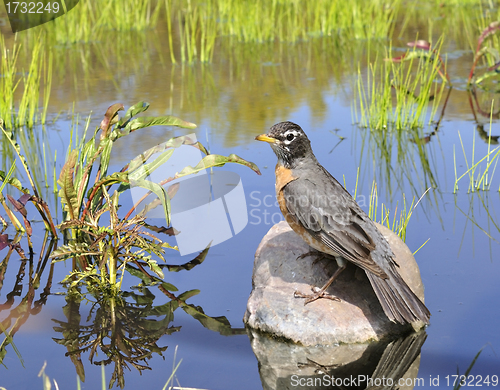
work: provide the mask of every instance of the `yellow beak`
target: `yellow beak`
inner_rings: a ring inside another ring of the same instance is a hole
[[[278,141],[274,138],[270,137],[269,136],[265,134],[262,134],[255,137],[255,140],[262,141],[269,143],[275,143]]]

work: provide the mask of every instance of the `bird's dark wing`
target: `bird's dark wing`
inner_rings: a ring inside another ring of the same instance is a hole
[[[418,319],[427,324],[429,323],[430,312],[408,286],[397,271],[398,264],[394,261],[394,255],[387,241],[382,235],[375,225],[349,194],[322,166],[318,164],[313,169],[298,173],[294,172],[296,179],[285,185],[282,189],[285,206],[289,212],[288,217],[293,219],[296,223],[304,227],[316,240],[333,253],[341,256],[365,270],[372,286],[386,314],[391,321],[402,323],[411,323]]]
[[[384,265],[376,263],[370,254],[379,242],[386,243],[378,229],[345,189],[319,164],[324,180],[318,180],[318,175],[315,175],[315,181],[310,180],[309,175],[303,175],[299,178],[289,183],[282,189],[286,206],[291,216],[306,229],[315,238],[333,251],[361,268],[382,278],[387,278]],[[391,256],[392,252],[388,244],[386,249]]]

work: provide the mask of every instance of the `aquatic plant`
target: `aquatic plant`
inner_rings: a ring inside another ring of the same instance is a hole
[[[499,160],[500,160],[500,145],[493,149],[491,149],[491,142],[488,142],[487,154],[477,161],[475,161],[475,133],[473,133],[471,158],[470,162],[467,156],[460,132],[458,132],[461,147],[467,169],[462,175],[458,176],[457,171],[457,165],[455,151],[455,144],[453,147],[454,170],[455,176],[455,180],[453,192],[457,193],[459,188],[458,184],[464,177],[468,176],[468,192],[487,191],[490,189],[495,171]],[[491,125],[490,127],[490,137],[491,135]]]
[[[430,139],[437,134],[451,91],[451,85],[446,68],[446,63],[440,55],[441,39],[434,46],[426,41],[419,40],[408,43],[409,49],[402,55],[395,58],[391,47],[383,61],[378,57],[371,63],[365,73],[358,71],[356,90],[356,101],[353,105],[354,121],[365,131],[361,132],[362,140],[361,147],[371,150],[374,168],[380,171],[380,181],[387,181],[387,189],[392,193],[394,181],[400,189],[408,177],[417,175],[414,179],[408,182],[417,198],[429,188],[437,187],[436,167],[432,165],[433,148],[429,146]],[[430,126],[431,132],[425,132]]]
[[[369,65],[366,83],[360,70],[358,72],[357,91],[357,101],[359,105],[360,119],[356,113],[356,119],[361,126],[369,128],[375,131],[401,130],[423,128],[430,104],[429,123],[434,119],[442,97],[445,85],[450,83],[446,70],[446,65],[440,55],[441,39],[431,50],[431,44],[422,40],[407,43],[412,48],[401,56],[392,58],[390,48],[388,57],[382,64],[379,58]],[[438,76],[445,83],[437,83]]]
[[[4,138],[13,150],[21,162],[28,181],[31,187],[31,190],[23,187],[20,179],[12,176],[15,167],[12,167],[7,175],[4,171],[0,171],[0,178],[4,183],[2,187],[7,184],[15,188],[24,195],[17,200],[8,194],[8,198],[14,209],[22,215],[25,226],[24,230],[21,225],[10,208],[7,205],[3,196],[0,190],[0,202],[3,206],[9,218],[16,230],[26,232],[30,249],[32,249],[30,238],[32,234],[31,224],[27,218],[27,211],[25,207],[28,202],[32,203],[40,214],[45,225],[46,230],[50,231],[53,237],[57,236],[51,213],[46,202],[41,198],[35,181],[31,173],[29,165],[24,155],[22,154],[20,145],[17,143],[14,132],[4,129],[2,120],[0,118],[0,130],[2,131]]]
[[[20,46],[16,41],[11,49],[7,48],[3,37],[0,33],[0,51],[1,55],[0,66],[0,117],[3,121],[5,128],[10,129],[26,126],[31,128],[38,123],[45,125],[52,80],[52,52],[45,46],[43,35],[39,35],[32,48],[31,59],[29,68],[26,72],[17,64]],[[21,95],[20,101],[16,102],[15,95]],[[22,94],[15,91],[22,88]],[[40,101],[42,95],[43,102],[40,106]],[[43,88],[44,94],[39,93]]]
[[[392,222],[391,221],[391,212],[387,206],[383,203],[379,205],[377,183],[373,180],[368,203],[368,213],[369,218],[387,227],[399,236],[403,242],[406,241],[406,230],[413,212],[423,198],[429,190],[428,188],[415,204],[415,196],[412,201],[412,202],[408,207],[404,193],[403,196],[403,207],[400,211],[398,216],[398,205],[397,203],[393,213]],[[357,173],[355,187],[353,197],[356,201],[359,177],[359,167]],[[378,214],[379,206],[381,209],[381,216],[378,220]],[[346,188],[345,177],[344,178],[344,188]]]
[[[470,378],[476,378],[469,375],[476,362],[484,348],[483,346],[477,353],[472,360],[469,366],[463,375],[459,374],[458,367],[456,375],[451,375],[453,382],[453,390],[459,390],[463,386],[467,386],[468,382],[470,382]],[[489,374],[485,379],[485,384],[489,385],[490,383],[494,386],[497,386],[499,382],[497,375],[492,375],[490,380]]]
[[[474,60],[469,75],[467,85],[470,89],[470,84],[480,84],[489,78],[498,76],[497,70],[500,66],[500,55],[496,49],[485,44],[488,38],[490,38],[500,30],[500,21],[494,21],[487,26],[482,32],[478,39],[474,55]],[[476,66],[481,59],[484,59],[488,66],[487,70],[480,77],[475,77]]]
[[[216,5],[211,1],[195,6],[191,6],[191,1],[187,1],[187,9],[179,9],[177,12],[177,18],[179,30],[181,61],[191,63],[196,60],[203,62],[211,62],[215,45],[215,40],[218,33],[216,18],[218,17],[213,13]],[[166,5],[169,30],[169,42],[172,61],[175,63],[175,57],[172,42],[173,41],[170,16],[171,17],[169,0],[166,0]]]
[[[134,30],[141,31],[155,27],[157,23],[161,10],[162,2],[158,0],[109,0],[100,2],[94,10],[102,16],[97,21],[97,25],[102,25],[109,29],[122,31],[129,30]]]
[[[126,165],[120,172],[108,173],[112,147],[117,140],[137,130],[156,125],[168,125],[194,129],[196,125],[171,116],[153,117],[135,117],[148,109],[149,103],[140,102],[128,109],[122,118],[117,114],[125,108],[119,103],[109,107],[103,120],[90,139],[85,142],[85,135],[68,152],[67,160],[61,171],[58,182],[60,187],[59,196],[64,208],[65,221],[58,226],[69,239],[52,253],[51,257],[56,261],[73,258],[75,262],[75,269],[64,281],[75,287],[83,283],[91,290],[107,291],[108,296],[119,295],[125,271],[134,275],[143,275],[147,284],[160,283],[160,289],[171,298],[176,298],[170,292],[175,287],[162,281],[164,274],[153,255],[162,260],[165,248],[177,249],[155,235],[162,232],[171,236],[175,232],[170,223],[170,200],[175,194],[175,185],[165,189],[165,185],[178,178],[228,163],[242,164],[261,174],[254,164],[234,155],[226,157],[208,153],[203,146],[187,137],[177,137],[146,151]],[[141,187],[156,195],[156,199],[144,207],[146,211],[161,204],[165,216],[166,226],[158,227],[147,224],[142,213],[133,214],[139,203],[146,201],[147,195],[140,199],[123,217],[119,216],[119,197],[134,186]],[[175,148],[184,145],[196,148],[205,155],[195,167],[186,167],[172,177],[168,177],[159,183],[146,179],[150,174],[169,160]],[[90,180],[93,170],[97,170],[92,184]],[[156,276],[150,275],[144,267],[149,268]],[[119,185],[112,193],[111,187]],[[146,161],[154,157],[152,162]]]
[[[193,0],[185,1],[165,0],[171,60],[175,62],[174,46],[173,42],[178,38],[181,54],[181,61],[190,63],[196,60],[203,62],[211,62],[216,38],[227,38],[232,41],[248,43],[259,43],[276,41],[294,43],[325,36],[339,35],[353,39],[363,39],[368,40],[386,38],[391,32],[394,26],[393,22],[401,4],[401,0],[373,0],[369,2],[357,0],[349,3],[329,0],[310,2],[303,0],[277,1],[240,1],[232,0],[218,1],[214,0],[204,1]]]
[[[103,35],[103,30],[102,25],[98,24],[98,20],[108,17],[109,13],[104,11],[104,7],[109,8],[111,2],[94,1],[80,0],[76,6],[62,17],[56,19],[49,23],[43,24],[42,27],[47,33],[47,40],[52,43],[52,46],[73,44],[80,43],[85,43],[99,40]]]
[[[154,0],[112,0],[108,1],[100,0],[80,0],[76,7],[63,16],[65,17],[60,17],[49,23],[42,25],[42,28],[46,31],[48,40],[58,44],[74,44],[81,43],[96,42],[104,37],[106,32],[111,30],[118,31],[142,31],[156,27],[156,25],[160,14],[162,2]]]
[[[458,176],[457,171],[457,165],[455,151],[455,145],[453,145],[453,155],[455,180],[453,192],[458,193],[458,182],[466,176],[469,178],[468,185],[468,192],[487,191],[490,189],[495,171],[500,157],[500,145],[492,150],[492,145],[498,145],[498,136],[492,136],[491,131],[493,118],[498,116],[493,112],[494,100],[492,100],[489,112],[490,121],[489,128],[489,132],[484,131],[483,125],[477,125],[476,128],[480,136],[487,144],[487,150],[486,155],[482,157],[479,161],[475,162],[475,144],[476,132],[473,133],[471,159],[470,164],[467,156],[460,132],[458,131],[461,147],[467,169],[462,175]],[[474,105],[470,102],[474,115],[475,115]],[[488,113],[482,112],[483,116]],[[500,193],[500,185],[498,190]],[[469,93],[469,100],[471,95]],[[478,110],[480,109],[478,103]]]

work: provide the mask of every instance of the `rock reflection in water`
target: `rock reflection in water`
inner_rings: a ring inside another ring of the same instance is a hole
[[[279,341],[249,329],[252,348],[259,362],[259,371],[264,389],[337,389],[413,389],[418,381],[417,377],[420,360],[420,352],[428,334],[423,331],[395,339],[389,339],[367,344],[345,344],[333,346],[322,346],[306,347],[288,342]]]

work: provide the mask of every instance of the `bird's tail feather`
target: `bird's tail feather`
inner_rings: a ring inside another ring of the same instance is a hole
[[[430,314],[429,310],[413,292],[398,273],[395,269],[394,272],[387,278],[383,279],[369,272],[366,272],[372,286],[379,300],[386,315],[391,321],[403,324],[414,322],[419,320],[429,325]]]

